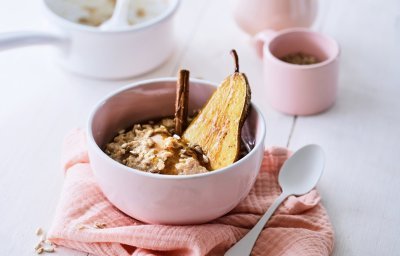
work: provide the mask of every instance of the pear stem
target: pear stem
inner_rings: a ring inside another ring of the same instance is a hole
[[[234,59],[235,68],[235,72],[239,72],[239,62],[237,53],[235,49],[232,49],[231,52],[230,52]]]

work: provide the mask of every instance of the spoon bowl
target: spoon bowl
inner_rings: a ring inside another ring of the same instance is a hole
[[[302,195],[307,193],[314,188],[320,178],[322,174],[322,170],[324,169],[325,159],[324,153],[320,146],[316,145],[307,145],[299,150],[291,157],[284,163],[281,169],[278,180],[281,187],[283,191],[283,193],[291,195]]]

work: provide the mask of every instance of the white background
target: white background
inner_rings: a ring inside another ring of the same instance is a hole
[[[352,0],[325,1],[328,6],[319,29],[337,39],[342,47],[340,89],[336,105],[329,111],[320,115],[308,117],[294,117],[280,114],[269,107],[264,98],[261,68],[262,64],[249,44],[249,38],[237,28],[232,18],[233,1],[184,0],[177,15],[177,43],[175,53],[168,62],[153,72],[131,80],[119,81],[96,81],[72,75],[60,69],[52,62],[52,47],[44,46],[19,49],[0,53],[0,255],[34,255],[33,247],[37,239],[34,233],[37,227],[49,228],[64,179],[59,165],[62,139],[70,129],[85,126],[88,115],[93,105],[110,92],[130,82],[150,78],[175,75],[180,67],[190,69],[192,76],[218,82],[233,70],[233,65],[229,50],[235,48],[239,52],[241,70],[247,74],[253,91],[253,101],[261,107],[267,119],[267,145],[289,146],[293,151],[308,143],[319,143],[326,152],[328,162],[324,175],[318,187],[335,228],[336,236],[334,255],[400,255],[400,169],[398,161],[400,153],[400,2],[395,0]],[[0,31],[39,29],[43,26],[39,0],[1,0],[0,15]],[[57,255],[87,255],[59,247]]]

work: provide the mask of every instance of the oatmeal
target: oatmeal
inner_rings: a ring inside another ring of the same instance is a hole
[[[209,164],[208,158],[203,152],[200,146],[196,145],[190,145],[178,135],[174,134],[174,129],[175,123],[173,119],[169,118],[165,118],[157,122],[150,121],[143,124],[135,124],[132,129],[120,131],[114,138],[113,141],[107,144],[104,151],[108,155],[113,159],[129,167],[148,172],[155,173],[177,175],[184,175],[202,173],[208,172]]]

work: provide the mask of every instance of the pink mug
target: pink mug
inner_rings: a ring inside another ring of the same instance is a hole
[[[259,56],[263,58],[263,64],[264,82],[266,91],[266,95],[270,104],[276,109],[281,112],[293,115],[312,115],[326,110],[332,106],[335,101],[337,92],[339,67],[339,57],[340,51],[338,43],[328,36],[303,28],[291,28],[277,32],[270,30],[266,30],[257,34],[255,38],[255,45]],[[301,52],[314,56],[320,61],[316,64],[304,65],[291,64],[281,60],[282,57],[296,52]]]

